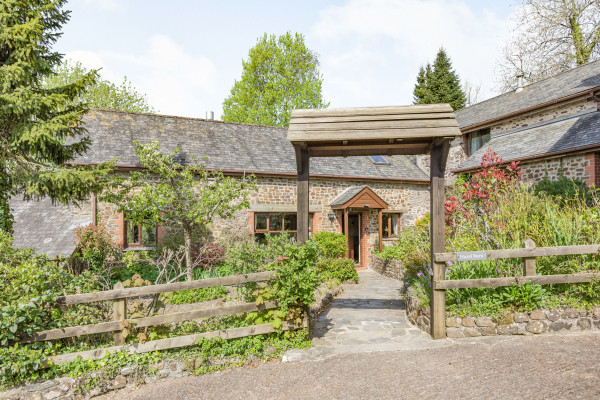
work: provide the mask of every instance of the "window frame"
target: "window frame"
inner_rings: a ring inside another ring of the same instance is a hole
[[[480,149],[484,147],[491,139],[491,132],[490,128],[484,128],[479,130],[467,133],[467,145],[468,155],[470,156]],[[479,147],[475,150],[473,150],[472,145],[472,139],[477,137],[478,145]],[[483,137],[487,135],[490,137],[484,143]]]
[[[124,249],[135,248],[151,248],[155,247],[158,243],[158,225],[154,226],[154,235],[155,239],[153,244],[143,244],[144,232],[144,224],[138,224],[137,226],[139,234],[138,242],[128,242],[129,227],[130,223],[133,227],[134,226],[132,221],[127,221],[124,216],[123,221],[123,239]]]
[[[254,221],[252,226],[253,230],[253,237],[257,234],[280,234],[284,233],[297,234],[298,229],[297,218],[297,212],[279,212],[254,212],[253,217]],[[292,215],[296,216],[296,229],[292,230],[285,230],[285,215]],[[281,230],[271,230],[270,227],[271,220],[270,215],[281,215]],[[257,215],[266,215],[267,224],[266,229],[257,229],[256,227]],[[312,233],[312,223],[313,213],[309,213],[309,234]]]
[[[375,165],[389,165],[392,163],[383,155],[371,155],[373,156],[368,156],[369,160]],[[382,161],[377,161],[376,162],[375,157],[380,157],[384,160]]]
[[[401,226],[400,221],[402,213],[383,213],[382,220],[382,239],[395,239],[399,237],[401,232]],[[397,220],[397,235],[391,235],[392,229],[392,223],[393,219],[392,216],[396,216]],[[384,225],[384,218],[388,219],[387,220],[387,230],[388,234],[386,237],[386,228]]]

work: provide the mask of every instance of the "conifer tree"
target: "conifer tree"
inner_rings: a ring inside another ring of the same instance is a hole
[[[48,89],[42,87],[42,80],[52,73],[53,68],[60,63],[62,55],[51,50],[52,46],[60,36],[60,28],[69,18],[69,11],[62,10],[65,0],[2,0],[0,4],[0,230],[12,232],[12,216],[8,203],[9,197],[22,193],[27,200],[48,196],[55,202],[66,203],[85,199],[91,192],[100,191],[103,184],[103,179],[113,169],[109,163],[94,168],[70,166],[66,164],[88,149],[91,140],[83,135],[85,130],[80,123],[81,116],[87,111],[85,105],[71,101],[96,80],[97,75],[94,70],[69,84]]]
[[[414,91],[414,104],[426,104],[449,103],[455,111],[465,107],[466,97],[461,87],[460,80],[455,71],[453,70],[451,61],[443,48],[440,48],[432,67],[428,64],[426,68],[421,67],[417,79]]]

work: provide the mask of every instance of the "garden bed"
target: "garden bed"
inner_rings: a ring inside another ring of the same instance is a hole
[[[447,338],[454,338],[505,335],[533,335],[549,333],[561,333],[600,330],[600,307],[595,307],[591,310],[571,308],[539,309],[526,312],[508,312],[498,319],[485,316],[468,316],[458,317],[447,313],[445,322]],[[425,332],[430,333],[430,308],[421,305],[420,300],[410,287],[405,293],[405,299],[409,321]]]

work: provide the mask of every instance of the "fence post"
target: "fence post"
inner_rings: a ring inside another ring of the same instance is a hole
[[[303,329],[307,332],[309,341],[310,339],[310,318],[309,307],[305,306],[303,312],[303,319],[302,323],[303,325]]]
[[[121,299],[117,299],[113,301],[113,321],[121,321],[127,319],[127,301],[126,297]],[[122,346],[125,342],[125,338],[122,330],[114,332],[114,338],[115,346]],[[114,289],[124,289],[122,282],[117,282],[114,286]]]
[[[528,257],[524,258],[524,276],[535,276],[537,275],[536,268],[536,258],[534,257]],[[524,241],[524,247],[527,248],[535,248],[536,246],[535,242],[531,239],[529,238]]]

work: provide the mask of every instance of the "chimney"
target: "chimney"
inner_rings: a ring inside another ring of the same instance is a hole
[[[206,118],[204,119],[210,120],[214,120],[214,112],[212,111],[207,111],[206,114]]]
[[[522,74],[520,74],[516,76],[517,80],[517,87],[515,91],[515,93],[518,93],[524,90],[524,75]]]

